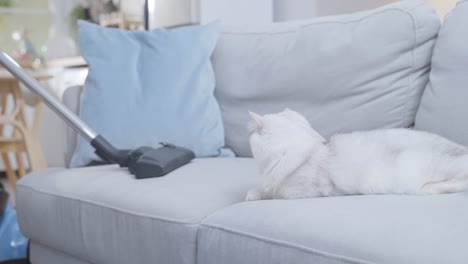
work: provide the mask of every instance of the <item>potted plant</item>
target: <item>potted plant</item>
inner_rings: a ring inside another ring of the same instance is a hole
[[[12,1],[10,0],[0,0],[0,7],[11,7],[12,3]]]

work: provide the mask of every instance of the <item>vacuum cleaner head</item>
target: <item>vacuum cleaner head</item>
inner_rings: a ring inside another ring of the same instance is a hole
[[[166,143],[161,143],[162,147],[157,149],[146,147],[141,147],[129,153],[129,157],[128,168],[130,172],[135,175],[137,179],[142,179],[154,177],[153,175],[165,175],[174,170],[180,167],[180,164],[186,164],[196,157],[193,152],[187,149],[179,147]]]
[[[187,149],[168,144],[162,144],[163,146],[156,149],[149,147],[141,147],[135,150],[121,150],[117,149],[104,138],[98,134],[77,116],[54,97],[49,94],[46,90],[15,61],[4,52],[0,50],[0,63],[14,76],[28,88],[35,93],[54,111],[80,135],[90,143],[95,149],[96,154],[104,160],[111,163],[116,163],[123,167],[128,167],[131,173],[135,174],[137,179],[142,179],[163,176],[172,171],[185,165],[195,158],[194,153]]]

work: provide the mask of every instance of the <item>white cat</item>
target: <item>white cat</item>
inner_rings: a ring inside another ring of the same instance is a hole
[[[249,191],[246,200],[277,199],[293,199],[326,196],[373,194],[404,194],[421,195],[460,192],[468,190],[468,149],[436,135],[408,129],[393,129],[335,135],[327,142],[320,134],[313,130],[306,119],[296,112],[288,109],[280,113],[262,116],[250,112],[252,118],[250,143],[254,157],[264,181],[260,188]]]

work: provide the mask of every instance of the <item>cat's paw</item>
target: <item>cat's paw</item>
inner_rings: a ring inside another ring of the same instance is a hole
[[[248,201],[253,201],[262,200],[262,191],[258,189],[252,189],[248,191],[247,195],[245,200]]]

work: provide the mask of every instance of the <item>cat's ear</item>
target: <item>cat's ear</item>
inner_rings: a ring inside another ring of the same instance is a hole
[[[253,123],[257,132],[261,132],[263,129],[264,125],[263,121],[263,117],[260,115],[253,112],[249,111],[250,116]]]

